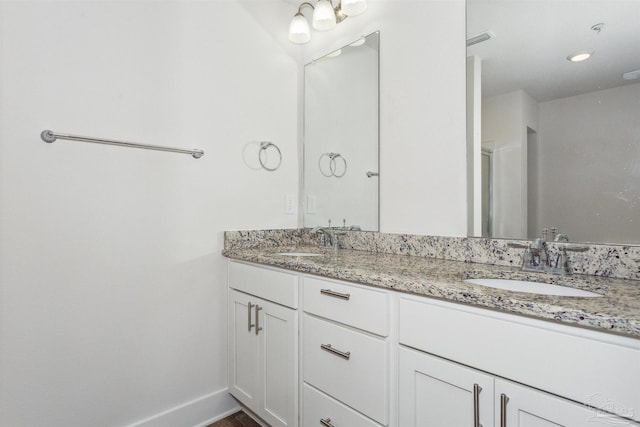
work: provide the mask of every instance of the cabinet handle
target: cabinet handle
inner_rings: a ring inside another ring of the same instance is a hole
[[[473,395],[474,423],[474,427],[483,427],[480,423],[479,395],[481,390],[482,392],[482,387],[481,387],[476,383],[473,387]]]
[[[260,332],[263,328],[259,326],[259,311],[262,310],[262,306],[261,308],[257,303],[255,306],[255,314],[256,322],[255,326],[256,326],[255,332],[256,336],[259,334],[259,330]]]
[[[254,325],[251,321],[253,304],[249,302],[247,306],[248,310],[248,331],[251,332],[251,330]]]
[[[321,418],[320,420],[320,424],[326,427],[336,427],[331,423],[331,419],[330,418],[326,418],[326,419]]]
[[[334,297],[346,300],[350,300],[350,294],[346,293],[341,293],[334,291],[330,289],[321,289],[320,293],[325,295]]]
[[[331,344],[321,344],[321,349],[322,349],[342,358],[349,360],[350,358],[350,352],[344,352],[333,348]]]
[[[506,407],[509,400],[509,398],[503,392],[500,396],[500,427],[507,427],[507,412]]]

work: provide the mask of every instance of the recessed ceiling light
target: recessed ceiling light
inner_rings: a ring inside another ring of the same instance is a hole
[[[580,51],[582,52],[577,52],[568,56],[567,59],[568,60],[572,62],[579,62],[584,61],[588,59],[592,56],[593,52],[594,51]]]
[[[640,69],[638,70],[632,71],[622,74],[623,79],[626,80],[632,80],[640,78]]]

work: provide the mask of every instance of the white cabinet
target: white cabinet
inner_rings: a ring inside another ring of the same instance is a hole
[[[399,426],[408,427],[477,426],[516,427],[592,427],[596,424],[637,426],[634,422],[571,401],[560,397],[492,376],[483,372],[405,347],[400,349],[399,362]]]
[[[302,285],[304,314],[302,323],[303,335],[302,355],[304,388],[304,425],[318,425],[342,427],[389,425],[391,420],[390,409],[390,343],[387,337],[389,333],[389,292],[335,281],[320,279],[304,276]]]
[[[637,424],[586,406],[577,404],[568,400],[505,380],[495,379],[495,406],[496,420],[495,425],[502,427],[556,427],[560,426],[573,427],[592,427],[596,425],[616,425],[637,426]]]
[[[494,384],[493,377],[475,370],[407,348],[400,348],[399,353],[399,426],[408,427],[478,426],[478,423],[488,427],[493,426],[493,406]]]
[[[296,310],[275,303],[263,298],[230,289],[229,294],[228,355],[229,361],[229,388],[231,394],[270,425],[274,427],[298,426],[298,377],[297,373],[298,333],[298,319]],[[279,272],[241,264],[239,271],[236,266],[230,272],[230,284],[243,282],[242,277],[246,271],[251,278],[256,269],[275,274],[266,276],[277,281]],[[268,297],[268,287],[256,291]],[[284,281],[289,277],[283,272]]]
[[[459,426],[510,427],[592,427],[596,425],[640,425],[640,340],[624,337],[376,288],[306,275],[229,260],[229,389],[234,396],[271,426],[382,427],[455,427]]]
[[[639,414],[633,410],[640,397],[640,343],[636,340],[478,309],[415,297],[402,297],[399,304],[399,421],[399,426],[439,426],[476,425],[474,415],[483,426],[518,427],[574,426],[579,427],[593,426],[596,421],[612,425],[640,425],[614,414],[637,419]],[[475,383],[481,388],[473,396]]]

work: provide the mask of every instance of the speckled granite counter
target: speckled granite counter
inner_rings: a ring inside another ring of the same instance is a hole
[[[640,281],[584,275],[564,276],[521,272],[518,268],[433,258],[344,249],[332,250],[278,240],[279,246],[273,242],[262,245],[236,246],[230,245],[222,252],[225,257],[326,277],[430,297],[547,320],[555,321],[628,336],[640,339]],[[602,297],[590,298],[541,295],[508,291],[469,284],[463,280],[470,278],[505,278],[543,282],[572,287],[599,293]],[[322,256],[306,257],[278,255],[283,252],[303,252],[322,253]]]

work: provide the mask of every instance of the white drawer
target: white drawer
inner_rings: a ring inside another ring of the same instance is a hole
[[[399,337],[400,343],[494,374],[580,402],[588,402],[593,406],[606,408],[608,403],[613,402],[621,408],[640,408],[640,340],[622,337],[549,322],[438,301],[405,297],[401,297],[399,311]],[[640,419],[640,410],[632,416],[636,420]]]
[[[388,344],[385,340],[304,314],[303,323],[303,375],[304,381],[316,387],[342,402],[384,425],[388,425],[389,415],[389,353]],[[350,354],[347,359],[320,346],[331,346],[331,350]]]
[[[389,295],[387,291],[314,278],[306,276],[302,278],[303,308],[307,312],[383,336],[389,336]]]
[[[229,261],[228,268],[228,282],[230,287],[244,292],[294,309],[298,307],[298,275],[292,274],[267,268],[233,261]]]
[[[335,427],[380,427],[380,425],[362,415],[357,412],[313,388],[306,384],[303,385],[303,413],[302,426],[322,426],[321,419]]]

